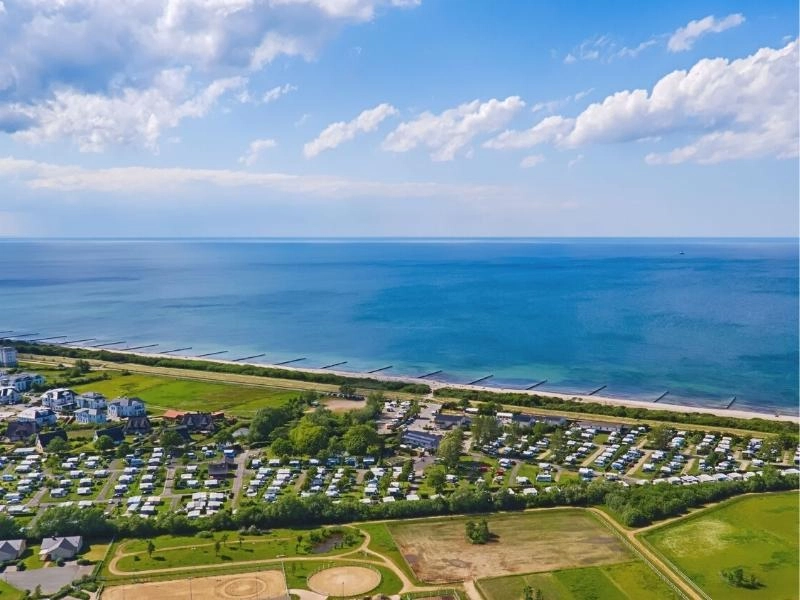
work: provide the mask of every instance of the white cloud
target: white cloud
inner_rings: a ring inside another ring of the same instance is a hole
[[[358,133],[373,131],[387,118],[398,113],[397,109],[388,103],[383,103],[373,108],[362,111],[356,118],[348,122],[343,121],[332,123],[321,132],[318,137],[304,145],[304,155],[308,158],[314,157],[323,151],[335,148],[345,142],[354,139]]]
[[[615,57],[624,58],[635,58],[645,50],[659,43],[659,38],[655,37],[644,41],[634,47],[624,47],[617,51]]]
[[[17,182],[33,189],[61,192],[82,191],[110,194],[135,194],[137,202],[150,198],[158,202],[165,193],[174,198],[174,191],[196,185],[211,185],[224,188],[248,187],[283,192],[290,194],[334,199],[352,197],[398,199],[444,197],[460,199],[490,200],[498,197],[509,198],[523,197],[516,189],[502,186],[457,185],[428,182],[406,182],[392,183],[364,180],[354,180],[336,177],[214,169],[131,167],[89,169],[72,165],[61,165],[7,157],[0,159],[0,176],[11,182]]]
[[[570,102],[578,102],[593,92],[595,88],[590,88],[559,99],[536,103],[531,106],[531,112],[535,113],[543,111],[548,113],[552,113]]]
[[[431,158],[436,161],[449,161],[477,135],[496,131],[502,127],[525,106],[525,102],[518,96],[511,96],[503,100],[493,99],[482,103],[478,100],[462,104],[455,108],[446,110],[437,115],[426,112],[415,119],[401,124],[387,136],[383,143],[384,150],[396,152],[405,152],[415,148],[419,145],[427,147],[432,150]]]
[[[280,55],[293,56],[301,56],[309,61],[313,56],[314,52],[310,44],[302,38],[278,33],[271,31],[266,34],[261,42],[252,52],[250,63],[250,68],[257,71],[271,62]]]
[[[526,169],[534,167],[544,161],[545,157],[540,154],[535,155],[530,155],[523,158],[519,166]]]
[[[547,143],[562,147],[578,147],[594,143],[615,143],[677,133],[700,136],[693,142],[666,155],[652,154],[646,159],[650,164],[683,162],[689,160],[701,163],[754,157],[771,156],[781,158],[796,156],[798,151],[798,44],[797,39],[781,49],[763,48],[750,56],[732,61],[724,59],[702,59],[688,71],[675,71],[661,78],[650,92],[643,89],[620,91],[588,107],[574,119],[554,114],[528,130],[504,132],[486,143],[485,147],[497,149],[528,148]],[[726,143],[735,143],[737,147],[725,148]]]
[[[580,154],[575,157],[575,158],[570,160],[568,163],[568,168],[572,168],[582,162],[584,158],[584,154]]]
[[[188,83],[189,69],[174,69],[161,72],[150,87],[144,89],[124,88],[110,96],[82,92],[71,88],[62,88],[54,91],[53,98],[38,104],[12,104],[7,107],[8,111],[26,119],[26,126],[18,128],[12,134],[15,139],[36,144],[67,139],[74,140],[82,152],[99,152],[111,145],[140,145],[155,151],[163,131],[177,127],[183,119],[201,117],[207,114],[224,94],[242,88],[247,82],[246,78],[235,77],[216,80],[198,91]],[[0,131],[4,123],[0,118]]]
[[[287,83],[282,86],[277,86],[269,90],[263,95],[262,100],[265,103],[269,103],[277,100],[281,97],[292,92],[297,91],[298,88],[295,86]]]
[[[702,19],[690,21],[687,25],[676,30],[668,40],[667,47],[670,52],[680,52],[689,50],[698,39],[710,33],[719,33],[731,28],[736,27],[745,22],[744,16],[738,13],[734,13],[727,16],[722,19],[718,19],[714,16],[710,15]]]
[[[251,166],[258,160],[260,153],[264,150],[274,148],[278,143],[273,139],[257,139],[250,143],[247,152],[238,159],[238,162],[246,166]]]

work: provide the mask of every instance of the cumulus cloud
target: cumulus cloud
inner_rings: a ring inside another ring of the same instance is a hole
[[[277,86],[271,89],[264,93],[262,100],[265,103],[269,103],[277,100],[283,96],[292,92],[297,91],[298,88],[295,86],[287,83],[281,86]]]
[[[782,158],[796,156],[798,151],[798,41],[794,40],[781,49],[762,48],[750,56],[736,60],[702,59],[688,71],[675,71],[661,78],[650,91],[642,89],[620,91],[588,107],[576,117],[550,116],[529,129],[520,131],[506,131],[485,143],[485,147],[496,149],[528,148],[547,143],[562,147],[580,147],[588,144],[623,142],[677,133],[699,136],[694,142],[665,155],[651,154],[647,160],[652,164],[691,161],[702,163],[765,156]],[[736,144],[735,148],[724,148],[727,143]]]
[[[345,142],[353,139],[360,133],[373,131],[387,118],[398,113],[397,109],[388,103],[383,103],[373,108],[365,110],[354,119],[347,122],[343,121],[332,123],[321,132],[318,137],[304,145],[304,154],[307,158],[311,158],[326,150],[333,149]]]
[[[127,87],[109,96],[103,94],[85,93],[72,88],[56,89],[52,98],[37,104],[13,103],[4,109],[25,122],[25,126],[19,127],[12,135],[16,139],[35,144],[55,141],[65,138],[74,140],[82,152],[100,152],[110,145],[140,145],[152,150],[158,150],[158,142],[164,130],[177,127],[182,120],[205,116],[225,93],[244,87],[247,80],[241,77],[219,79],[198,90],[188,83],[189,69],[174,69],[161,72],[149,88],[141,89]]]
[[[698,39],[710,33],[719,33],[738,26],[745,22],[744,15],[737,13],[733,13],[719,20],[712,14],[702,19],[690,21],[687,25],[676,30],[668,40],[667,47],[670,52],[680,52],[689,50]]]
[[[478,99],[444,111],[437,115],[426,111],[415,119],[401,124],[384,139],[383,146],[384,150],[395,152],[405,152],[420,146],[424,146],[432,150],[431,158],[436,161],[448,161],[453,159],[459,151],[471,142],[477,135],[496,131],[505,125],[525,106],[525,102],[518,96],[510,96],[503,100],[493,99],[483,103]]]
[[[540,154],[535,155],[530,155],[523,158],[519,166],[526,169],[534,167],[544,161],[545,157]]]
[[[252,166],[258,159],[262,151],[273,148],[278,144],[274,139],[257,139],[250,143],[247,152],[238,159],[238,162],[246,166]]]
[[[140,117],[124,113],[123,118],[138,122],[152,118],[152,130],[161,131],[164,111],[151,111],[146,99],[153,97],[152,84],[165,73],[184,70],[192,77],[185,87],[210,88],[265,68],[280,57],[315,58],[322,46],[348,25],[372,20],[383,10],[415,3],[386,0],[117,0],[105,2],[96,0],[19,0],[0,19],[0,128],[18,131],[28,123],[37,130],[19,139],[50,140],[57,136],[41,130],[41,123],[57,121],[54,115],[66,112],[78,113],[77,99],[83,98],[102,109],[141,95]],[[97,120],[99,126],[95,132],[88,131],[89,118],[79,126],[48,126],[46,130],[74,138],[82,148],[98,149],[115,142],[104,112]],[[245,89],[238,96],[245,103],[253,100]],[[118,136],[124,144],[130,141],[130,134]],[[153,135],[147,134],[148,146],[153,147]],[[38,118],[32,122],[25,116],[32,113]]]
[[[160,198],[162,194],[173,194],[176,190],[195,185],[211,185],[223,188],[254,188],[277,191],[298,195],[332,199],[354,197],[397,199],[443,197],[462,199],[488,200],[499,197],[510,198],[523,197],[516,189],[502,186],[459,185],[428,182],[405,182],[393,183],[322,176],[279,173],[258,173],[246,171],[217,169],[166,168],[132,166],[128,167],[91,169],[73,165],[64,165],[5,157],[0,159],[0,177],[19,183],[33,189],[62,192],[71,191],[83,191],[116,194],[136,194],[137,202],[147,197]]]

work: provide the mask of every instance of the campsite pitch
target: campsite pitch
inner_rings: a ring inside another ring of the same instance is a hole
[[[400,522],[386,524],[403,556],[419,579],[431,583],[442,583],[513,574],[541,572],[573,567],[592,566],[617,563],[630,560],[631,556],[617,537],[586,511],[566,509],[488,516],[487,520],[494,539],[485,545],[475,545],[468,542],[465,533],[466,518]]]

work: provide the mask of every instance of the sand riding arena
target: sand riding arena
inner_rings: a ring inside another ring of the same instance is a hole
[[[109,587],[102,593],[102,600],[146,600],[156,598],[168,598],[172,600],[288,600],[289,596],[282,572],[275,570],[213,577],[199,577],[176,580]]]
[[[367,593],[376,588],[381,583],[381,574],[375,570],[366,567],[356,566],[342,566],[323,569],[308,577],[308,587],[313,591],[325,596],[353,596]]]

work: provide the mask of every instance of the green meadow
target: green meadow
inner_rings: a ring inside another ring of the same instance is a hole
[[[126,374],[116,371],[108,371],[109,379],[74,387],[76,392],[97,391],[111,399],[121,396],[138,396],[146,402],[149,413],[157,416],[168,409],[211,412],[222,411],[237,416],[252,417],[259,408],[281,405],[297,395],[297,391],[244,385],[180,379],[141,374]]]
[[[799,556],[798,551],[798,516],[798,493],[787,493],[745,496],[650,531],[642,537],[685,574],[710,597],[731,599],[760,598],[773,600],[798,599]],[[752,589],[732,586],[722,575],[722,570],[742,568],[745,574],[755,576],[761,586]]]

